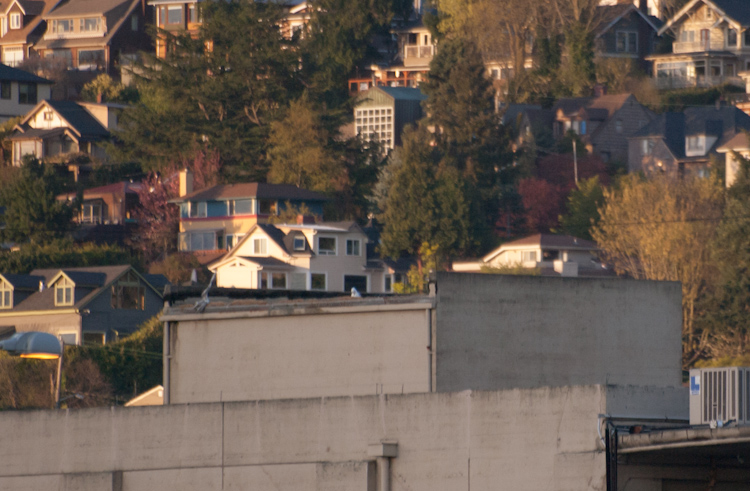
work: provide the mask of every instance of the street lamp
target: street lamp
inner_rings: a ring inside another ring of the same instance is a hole
[[[57,408],[59,406],[63,352],[63,345],[57,337],[49,333],[31,331],[18,333],[0,342],[0,349],[7,351],[22,358],[49,360],[58,360],[57,368],[55,402]]]

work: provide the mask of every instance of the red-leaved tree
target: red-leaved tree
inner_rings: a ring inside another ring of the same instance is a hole
[[[199,152],[194,158],[170,163],[160,172],[151,172],[143,181],[138,194],[140,205],[133,214],[138,224],[138,229],[131,239],[131,245],[142,253],[145,263],[149,264],[159,257],[176,251],[179,222],[179,207],[168,202],[178,197],[179,191],[179,171],[186,168],[192,170],[194,181],[194,189],[199,190],[218,184],[221,162],[218,153]]]

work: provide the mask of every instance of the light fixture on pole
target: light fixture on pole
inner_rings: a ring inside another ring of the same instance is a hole
[[[63,346],[60,340],[55,336],[49,333],[30,331],[32,332],[25,332],[17,333],[7,339],[0,341],[0,349],[7,351],[12,354],[23,358],[49,360],[58,360],[57,368],[55,402],[57,407],[60,396],[60,391],[63,353]]]

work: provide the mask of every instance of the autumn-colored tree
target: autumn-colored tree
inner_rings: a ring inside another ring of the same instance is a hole
[[[197,190],[212,186],[219,183],[221,162],[218,153],[202,151],[196,154],[194,158],[171,163],[164,168],[162,172],[152,172],[143,180],[141,188],[138,192],[140,206],[134,212],[133,216],[138,224],[138,230],[131,240],[131,245],[142,254],[147,265],[163,254],[174,252],[177,247],[177,237],[179,221],[179,208],[168,201],[179,197],[179,171],[186,168],[192,171],[194,187]]]
[[[605,259],[612,264],[617,272],[639,279],[678,281],[682,284],[683,338],[683,365],[687,366],[704,353],[708,340],[708,333],[695,328],[696,302],[710,284],[714,271],[711,255],[712,245],[724,203],[722,186],[716,179],[693,179],[671,180],[667,178],[648,180],[632,175],[621,179],[618,186],[604,192],[604,204],[599,211],[602,218],[592,230],[592,236],[602,250]]]
[[[519,181],[518,188],[525,214],[526,227],[529,232],[547,233],[558,226],[559,217],[562,212],[565,194],[561,187],[537,178],[527,178]]]

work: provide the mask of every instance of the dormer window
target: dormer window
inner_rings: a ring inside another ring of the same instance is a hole
[[[61,20],[53,20],[52,25],[52,32],[57,34],[64,33],[68,33],[73,32],[74,28],[74,24],[72,19],[63,19]]]
[[[699,152],[703,152],[705,145],[705,136],[691,136],[687,138],[686,147],[688,153]]]
[[[293,247],[295,251],[303,251],[305,250],[305,246],[306,240],[302,237],[295,237],[294,240]]]
[[[84,18],[80,19],[80,32],[96,32],[100,31],[101,19],[97,17],[93,18]]]
[[[13,289],[12,285],[4,281],[0,281],[0,309],[9,309],[13,307]]]
[[[74,302],[74,283],[64,276],[55,284],[55,306],[71,306]]]
[[[10,29],[20,29],[21,27],[21,14],[19,13],[11,13],[9,17],[10,17]]]

